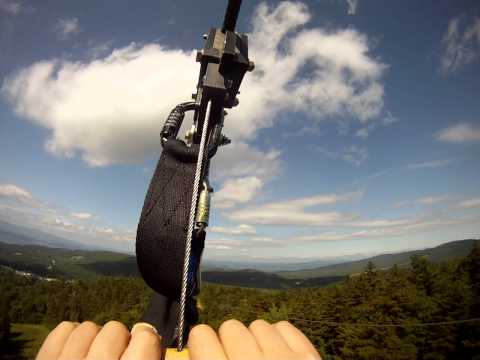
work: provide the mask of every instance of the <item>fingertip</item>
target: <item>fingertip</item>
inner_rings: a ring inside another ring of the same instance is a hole
[[[131,330],[131,334],[132,336],[142,331],[147,331],[155,334],[156,335],[161,337],[158,332],[156,328],[152,325],[148,323],[144,322],[135,323]]]
[[[250,323],[249,327],[247,328],[251,329],[249,330],[261,327],[265,327],[265,325],[270,325],[270,323],[265,320],[261,319],[257,319]]]
[[[191,360],[226,360],[227,358],[216,333],[209,325],[201,324],[193,327],[190,331],[188,341],[188,347]]]
[[[282,320],[273,324],[276,326],[281,326],[279,327],[290,326],[294,326],[288,321],[286,320]]]
[[[55,331],[73,331],[78,324],[79,323],[76,323],[68,321],[62,321],[56,326],[52,332]]]
[[[99,332],[98,331],[102,328],[94,322],[92,321],[84,321],[78,326],[82,326],[80,327],[88,329],[90,330]]]
[[[241,328],[245,327],[243,323],[238,320],[234,319],[230,319],[228,320],[227,320],[221,324],[218,331],[220,335],[224,333],[228,332],[233,329]]]
[[[112,320],[104,324],[104,325],[101,330],[101,332],[114,333],[121,337],[122,338],[130,338],[131,335],[129,329],[122,323],[118,321]]]
[[[196,325],[190,330],[189,337],[195,337],[205,333],[214,333],[215,335],[215,331],[209,326],[205,324],[198,324],[200,325]]]

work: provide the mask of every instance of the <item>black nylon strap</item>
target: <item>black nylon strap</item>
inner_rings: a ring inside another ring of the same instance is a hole
[[[157,292],[167,297],[178,301],[180,298],[183,266],[188,223],[196,165],[194,162],[184,162],[174,157],[164,150],[159,160],[148,190],[137,229],[136,250],[138,268],[143,278],[148,285]],[[194,237],[192,243],[194,256],[200,257],[204,245],[205,233],[203,232],[198,236]],[[190,297],[199,291],[198,289],[189,288]],[[199,259],[191,264],[198,267]]]

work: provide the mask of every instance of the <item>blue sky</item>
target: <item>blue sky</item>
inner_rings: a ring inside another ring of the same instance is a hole
[[[480,237],[480,103],[480,6],[477,1],[401,1],[332,0],[296,2],[257,2],[244,0],[237,29],[250,35],[250,56],[257,65],[241,86],[240,105],[227,115],[225,133],[234,140],[213,159],[214,210],[207,239],[206,258],[249,259],[317,258],[354,254],[369,254],[426,247],[457,239]],[[148,183],[161,150],[158,135],[166,115],[177,103],[188,100],[196,85],[198,66],[194,61],[195,49],[203,47],[201,35],[222,22],[224,2],[203,0],[203,8],[191,1],[145,1],[140,4],[125,1],[81,2],[0,0],[0,219],[116,250],[133,251],[136,226]]]

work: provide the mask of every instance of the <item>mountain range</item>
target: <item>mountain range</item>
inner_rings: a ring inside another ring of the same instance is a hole
[[[322,286],[340,281],[347,276],[361,273],[370,260],[380,269],[385,270],[393,266],[408,267],[411,257],[415,255],[423,256],[433,262],[441,262],[465,257],[475,245],[480,246],[480,240],[468,239],[450,242],[427,249],[406,251],[399,253],[378,255],[361,259],[349,257],[324,259],[314,261],[289,263],[280,264],[275,262],[259,264],[252,262],[207,262],[202,267],[202,281],[231,285],[264,288],[282,289],[311,286]],[[87,280],[99,276],[139,276],[135,256],[109,251],[88,249],[83,245],[52,235],[38,231],[29,234],[29,229],[0,221],[0,265],[7,266],[17,270],[29,272],[43,277]]]

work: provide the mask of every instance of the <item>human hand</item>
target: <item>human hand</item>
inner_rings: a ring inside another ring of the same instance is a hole
[[[134,326],[131,333],[122,323],[115,321],[111,321],[101,327],[92,322],[86,321],[81,324],[63,321],[47,337],[37,355],[36,360],[78,360],[82,359],[89,360],[140,360],[161,359],[161,338],[151,326],[145,323],[140,323]]]
[[[312,344],[303,333],[287,321],[282,321],[274,324],[270,324],[263,320],[257,320],[251,323],[248,329],[242,323],[236,320],[228,320],[221,325],[218,332],[218,336],[212,328],[206,325],[197,325],[190,332],[188,344],[190,360],[307,360],[321,360],[320,356]]]

